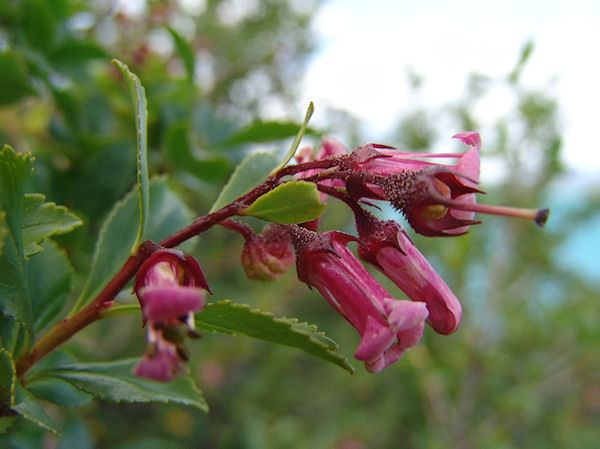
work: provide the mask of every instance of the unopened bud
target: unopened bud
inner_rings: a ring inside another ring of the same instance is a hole
[[[289,236],[285,227],[277,224],[272,223],[267,225],[260,235],[253,235],[246,240],[241,255],[241,262],[244,268],[246,274],[249,279],[265,281],[274,281],[286,272],[294,261],[293,250],[291,246]]]

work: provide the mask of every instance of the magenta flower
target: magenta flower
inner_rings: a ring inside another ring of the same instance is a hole
[[[138,272],[134,285],[134,289],[141,306],[144,324],[149,321],[148,332],[148,349],[143,360],[135,368],[135,375],[165,382],[172,380],[185,372],[187,368],[188,351],[183,342],[185,335],[181,330],[182,325],[187,326],[187,333],[191,336],[196,335],[194,328],[194,313],[204,307],[205,291],[211,292],[201,268],[193,257],[180,251],[169,249],[164,249],[156,252],[147,259]]]
[[[192,256],[181,251],[170,249],[163,249],[150,256],[141,267],[135,280],[134,289],[141,306],[144,321],[149,320],[155,323],[169,324],[179,322],[185,317],[202,308],[205,300],[205,290],[210,292],[210,288],[198,263]]]
[[[450,334],[458,328],[462,317],[462,310],[459,300],[422,255],[399,224],[393,221],[381,222],[366,211],[356,213],[356,220],[360,241],[358,248],[359,258],[373,265],[390,279],[412,300],[426,303],[429,313],[428,322],[437,333],[444,334]]]
[[[542,226],[547,219],[549,210],[525,209],[477,204],[475,194],[482,192],[476,188],[479,178],[479,150],[481,143],[479,134],[471,132],[463,132],[454,136],[471,147],[468,151],[461,153],[437,154],[408,153],[398,152],[387,147],[371,144],[360,147],[347,159],[350,172],[345,181],[348,193],[356,200],[364,197],[388,200],[395,208],[403,213],[414,230],[422,235],[431,236],[447,236],[465,234],[471,225],[481,223],[473,219],[476,212],[530,219]],[[456,165],[446,165],[432,162],[424,159],[451,158],[458,158]]]
[[[378,372],[399,359],[407,349],[417,344],[422,336],[425,320],[428,315],[426,304],[394,299],[370,274],[345,245],[356,238],[340,232],[331,231],[318,234],[299,227],[293,227],[291,233],[292,239],[297,251],[297,268],[298,278],[310,287],[315,287],[324,297],[358,332],[363,337],[355,353],[355,358],[364,362],[367,370],[371,372]]]

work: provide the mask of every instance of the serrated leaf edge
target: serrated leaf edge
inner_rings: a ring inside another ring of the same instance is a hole
[[[57,378],[68,382],[77,389],[100,399],[115,403],[149,403],[154,402],[179,404],[194,407],[207,412],[208,408],[203,392],[197,386],[191,377],[187,376],[191,383],[193,388],[202,400],[201,402],[195,401],[186,401],[172,400],[166,395],[153,392],[150,394],[160,399],[144,400],[115,400],[105,395],[97,395],[93,390],[77,384],[76,381],[60,375],[61,370],[69,370],[82,372],[91,377],[106,377],[88,370],[78,369],[77,365],[64,365],[40,374],[37,378],[42,378],[46,377],[53,378]],[[114,376],[110,379],[126,384],[137,391],[144,393],[144,390],[134,383],[127,380],[119,376]],[[139,361],[139,358],[129,358],[111,362],[104,362],[90,363],[89,366],[102,365],[119,362],[124,364],[135,361]]]
[[[46,195],[39,193],[35,193],[31,194],[25,194],[24,198],[30,197],[31,198],[41,198],[41,205],[40,209],[51,209],[61,211],[75,222],[68,228],[54,230],[47,234],[37,241],[32,242],[32,245],[36,247],[36,251],[32,253],[26,253],[24,257],[28,258],[38,253],[42,250],[38,244],[54,235],[65,234],[70,232],[77,227],[82,225],[83,221],[76,215],[70,211],[66,206],[58,205],[54,202],[45,202]],[[21,229],[25,229],[29,226],[25,226]]]
[[[136,171],[137,189],[139,197],[140,219],[137,237],[131,249],[131,254],[135,253],[141,243],[147,227],[149,213],[149,181],[147,155],[147,118],[148,110],[145,89],[137,75],[131,71],[127,65],[117,59],[110,61],[116,66],[126,80],[134,106],[136,134],[136,148],[137,158]],[[147,195],[143,194],[144,186],[146,187]],[[142,142],[145,143],[145,151],[143,151]]]
[[[292,332],[305,336],[313,343],[328,352],[333,356],[338,358],[342,367],[353,374],[355,369],[351,366],[346,357],[335,352],[339,347],[335,342],[325,335],[324,331],[318,331],[317,325],[304,322],[300,322],[297,318],[275,317],[273,313],[251,308],[248,304],[235,303],[228,299],[224,299],[208,303],[205,307],[212,305],[229,304],[233,307],[248,310],[250,313],[272,318],[276,322],[286,324]],[[253,335],[249,335],[239,332],[232,331],[212,324],[208,324],[215,330],[207,330],[212,334],[220,333],[231,336],[244,335],[251,338],[259,339]],[[302,329],[294,328],[294,324],[305,324],[316,331],[311,334]],[[329,344],[314,337],[314,335],[319,335],[325,340],[329,342]],[[283,344],[283,346],[293,347],[297,349],[303,349]],[[201,318],[196,317],[196,320],[202,322]]]

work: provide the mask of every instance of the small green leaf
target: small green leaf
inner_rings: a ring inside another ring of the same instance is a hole
[[[270,173],[272,174],[276,172],[285,166],[293,157],[299,145],[302,138],[306,132],[309,121],[314,111],[314,106],[311,100],[307,110],[304,121],[293,142],[291,147],[283,161]]]
[[[232,202],[239,197],[247,193],[255,187],[264,182],[273,168],[279,164],[279,159],[271,154],[263,152],[257,152],[247,156],[236,168],[213,205],[210,212],[214,212]]]
[[[166,384],[135,376],[133,370],[139,359],[128,359],[124,360],[104,363],[79,363],[58,367],[44,373],[44,375],[66,380],[79,389],[101,399],[117,402],[151,402],[174,403],[194,407],[204,411],[208,411],[208,407],[201,392],[189,376],[184,376]]]
[[[23,210],[22,227],[25,257],[29,257],[40,252],[41,248],[38,244],[45,239],[53,235],[67,233],[83,223],[77,216],[69,212],[65,206],[58,206],[52,202],[44,203],[45,195],[39,194],[25,194],[23,204]]]
[[[100,231],[90,271],[80,297],[70,315],[75,313],[95,297],[111,278],[119,271],[130,255],[131,244],[136,238],[136,229],[134,224],[138,222],[140,211],[136,199],[135,190],[131,190],[122,200],[115,204],[104,223]],[[191,221],[192,214],[179,198],[171,191],[165,178],[156,178],[151,181],[150,185],[151,211],[146,238],[158,241],[186,225]]]
[[[29,75],[24,61],[21,55],[10,50],[0,51],[0,105],[16,102],[27,96],[36,93],[29,82]]]
[[[250,309],[248,305],[232,303],[228,300],[207,304],[201,311],[196,314],[196,323],[199,329],[211,332],[215,332],[233,335],[239,334],[276,344],[297,348],[329,362],[333,363],[353,374],[354,370],[346,358],[334,352],[338,347],[336,343],[317,330],[316,326],[298,322],[296,319],[276,318],[270,313]]]
[[[25,325],[27,329],[31,332],[33,321],[29,296],[27,291],[25,273],[25,259],[23,249],[22,219],[23,213],[23,202],[25,183],[32,170],[32,156],[17,154],[10,146],[5,146],[0,152],[0,212],[3,212],[4,219],[1,231],[4,235],[2,250],[0,257],[0,271],[2,279],[0,283],[0,311]]]
[[[194,53],[189,43],[178,33],[171,27],[167,27],[167,29],[171,35],[173,39],[178,53],[182,60],[186,70],[188,79],[192,82],[194,80],[195,64],[195,58]]]
[[[34,333],[39,332],[42,328],[55,319],[62,310],[64,306],[70,291],[73,269],[67,256],[53,240],[46,240],[42,245],[43,251],[27,261],[27,273],[28,287],[32,302],[32,309],[34,317]]]
[[[139,226],[137,236],[131,250],[131,254],[135,253],[146,232],[150,203],[148,162],[147,161],[147,101],[145,95],[145,90],[138,77],[123,63],[117,59],[113,59],[113,64],[117,66],[128,85],[134,107],[137,145],[137,187],[138,191],[140,212],[139,217]]]
[[[254,203],[244,210],[244,214],[253,216],[265,220],[283,224],[293,224],[305,222],[318,218],[326,208],[326,204],[321,202],[319,193],[315,184],[304,181],[290,181],[279,186],[273,190],[258,198]]]

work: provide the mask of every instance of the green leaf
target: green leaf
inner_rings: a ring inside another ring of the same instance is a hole
[[[4,214],[4,221],[2,228],[5,236],[0,257],[0,270],[2,281],[0,285],[0,311],[25,325],[27,329],[31,332],[33,321],[29,296],[27,292],[25,270],[25,259],[23,249],[22,220],[23,210],[23,202],[25,183],[32,170],[32,156],[17,154],[10,146],[5,146],[0,152],[0,209]]]
[[[293,142],[291,147],[286,156],[279,166],[278,166],[270,173],[272,174],[276,172],[285,166],[293,157],[299,145],[302,138],[306,132],[309,121],[314,111],[314,106],[311,100],[307,110],[304,121]]]
[[[6,50],[0,53],[0,105],[12,103],[16,102],[27,96],[34,94],[35,90],[31,86],[29,82],[29,75],[25,63],[20,55],[10,50]]]
[[[62,379],[50,377],[44,377],[35,380],[28,384],[28,390],[38,398],[64,407],[78,407],[89,403],[92,399],[91,395],[78,389],[70,383]]]
[[[239,131],[231,137],[222,142],[219,146],[230,146],[253,143],[262,143],[285,139],[296,136],[298,132],[298,124],[295,122],[263,121],[253,123]],[[316,133],[312,130],[309,130],[305,128],[305,132]]]
[[[0,347],[0,404],[6,407],[10,407],[12,403],[12,400],[16,383],[17,383],[16,370],[13,359],[9,351],[4,348]]]
[[[188,79],[192,82],[194,80],[195,64],[195,58],[194,53],[189,43],[178,33],[171,27],[167,27],[167,29],[173,38],[177,51],[182,60],[186,70]]]
[[[29,257],[40,252],[41,248],[38,244],[45,239],[53,235],[67,233],[84,223],[77,216],[69,212],[65,206],[58,206],[52,202],[44,203],[45,195],[39,194],[28,194],[24,195],[23,208],[22,227],[25,257]]]
[[[195,153],[189,140],[189,132],[188,125],[184,123],[176,123],[169,128],[165,141],[165,146],[167,157],[176,170],[180,170],[193,175],[195,177],[204,181],[214,183],[222,181],[231,169],[231,165],[228,159],[224,157],[216,156],[205,158],[198,157]]]
[[[269,221],[276,222],[282,224],[293,224],[305,222],[318,218],[326,208],[326,204],[321,202],[319,193],[315,184],[304,181],[290,181],[280,185],[273,190],[258,198],[254,203],[244,210],[244,214],[249,215]]]
[[[175,403],[194,407],[204,411],[208,411],[208,407],[201,392],[189,376],[184,376],[166,384],[135,376],[133,370],[139,359],[128,359],[119,361],[100,363],[78,363],[59,367],[44,373],[45,376],[50,376],[66,380],[79,389],[101,399],[117,402],[152,402]]]
[[[64,306],[70,291],[73,269],[67,256],[52,239],[42,243],[43,251],[27,261],[27,275],[28,287],[32,303],[32,310],[34,317],[34,333],[39,332],[42,328],[55,319],[62,310]]]
[[[0,210],[0,256],[1,256],[5,238],[8,232],[8,230],[6,226],[5,219],[6,213],[2,210]]]
[[[233,201],[237,198],[247,193],[255,187],[264,182],[273,168],[279,164],[279,159],[271,154],[263,152],[257,152],[247,156],[236,168],[213,205],[210,211],[211,213],[225,206]]]
[[[60,433],[45,412],[33,394],[23,388],[17,378],[14,362],[10,353],[3,348],[0,348],[0,401],[6,406],[26,419],[51,432],[60,435]]]
[[[134,224],[138,222],[140,212],[134,189],[120,201],[115,205],[102,226],[96,245],[94,256],[89,274],[78,301],[71,313],[74,314],[95,297],[114,275],[119,271],[130,255],[131,244],[136,238],[136,229]],[[156,178],[151,181],[150,185],[151,211],[146,238],[158,241],[191,222],[191,213],[182,202],[169,188],[165,178]]]
[[[18,419],[18,417],[16,416],[6,416],[0,418],[0,434],[6,433],[15,423]]]
[[[336,343],[317,330],[316,326],[303,323],[299,323],[297,319],[276,318],[270,313],[250,309],[248,305],[232,303],[228,300],[207,304],[201,311],[196,314],[196,323],[198,328],[207,331],[234,335],[239,334],[244,335],[268,342],[297,348],[329,362],[333,363],[353,374],[354,370],[346,358],[334,352],[338,347]]]
[[[113,64],[117,66],[128,85],[133,102],[136,128],[137,150],[137,183],[140,213],[139,218],[139,226],[137,236],[131,250],[131,254],[135,253],[141,242],[146,230],[150,204],[149,191],[149,178],[147,156],[147,101],[145,95],[145,90],[137,76],[129,70],[128,66],[116,59],[113,59]]]
[[[14,402],[11,408],[26,419],[36,424],[43,429],[50,431],[58,436],[61,436],[60,431],[50,419],[34,395],[21,386],[20,382],[16,382],[14,397]]]

